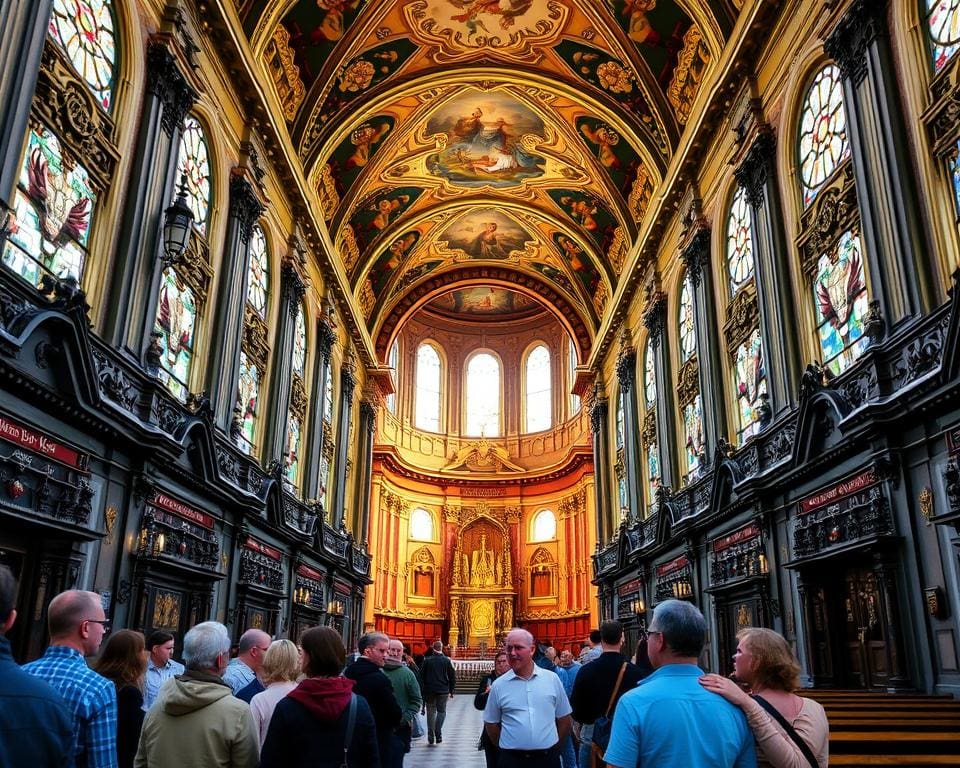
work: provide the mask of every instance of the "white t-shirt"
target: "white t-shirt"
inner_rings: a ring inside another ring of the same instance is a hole
[[[532,676],[528,679],[521,678],[512,670],[497,678],[492,685],[483,717],[485,723],[497,723],[501,724],[500,749],[548,750],[558,742],[556,720],[570,714],[572,709],[559,677],[553,672],[534,665]]]

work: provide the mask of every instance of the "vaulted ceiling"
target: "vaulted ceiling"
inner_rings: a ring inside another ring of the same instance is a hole
[[[273,84],[283,119],[316,203],[381,361],[398,324],[421,307],[454,289],[511,288],[553,312],[578,340],[583,360],[609,305],[650,202],[684,130],[701,83],[722,48],[737,11],[731,1],[650,0],[247,0],[239,9],[250,45]]]

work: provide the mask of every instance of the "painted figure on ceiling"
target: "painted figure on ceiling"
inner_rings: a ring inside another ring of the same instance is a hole
[[[402,206],[410,201],[409,195],[401,195],[392,199],[386,198],[379,200],[375,208],[377,213],[371,223],[374,228],[379,231],[384,230],[390,223],[391,218]]]
[[[345,166],[347,170],[366,166],[369,160],[372,147],[376,144],[390,131],[391,127],[389,123],[384,122],[376,126],[365,123],[351,133],[350,141],[356,148],[347,160]]]
[[[507,252],[499,242],[497,232],[497,222],[486,222],[482,232],[476,236],[470,250],[471,255],[478,258],[502,259],[507,257]]]
[[[499,25],[502,30],[509,30],[515,23],[517,17],[521,16],[529,10],[534,0],[447,0],[452,6],[465,11],[461,14],[451,15],[451,20],[465,24],[469,30],[468,37],[476,33],[477,29],[481,28],[489,34],[489,31],[480,17],[483,14],[499,17]]]

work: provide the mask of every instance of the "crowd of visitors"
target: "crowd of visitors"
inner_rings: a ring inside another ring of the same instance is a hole
[[[103,768],[402,768],[425,711],[427,745],[442,745],[447,701],[454,696],[457,675],[447,647],[438,639],[418,665],[400,640],[375,631],[362,636],[350,661],[339,632],[330,627],[308,628],[295,643],[252,628],[241,635],[234,659],[227,627],[216,621],[199,622],[182,639],[183,665],[172,659],[177,638],[166,632],[115,631],[102,643],[110,628],[99,594],[73,590],[56,595],[47,608],[50,643],[42,657],[20,668],[14,661],[6,634],[16,622],[16,583],[9,569],[0,565],[0,766]],[[770,629],[746,628],[738,634],[733,679],[705,673],[698,664],[707,637],[704,616],[689,601],[669,600],[659,604],[631,662],[622,655],[623,627],[618,621],[602,622],[576,660],[572,652],[541,644],[524,628],[510,629],[473,698],[485,724],[478,743],[489,768],[632,768],[640,766],[827,768],[829,727],[822,706],[796,694],[800,669],[786,640]]]

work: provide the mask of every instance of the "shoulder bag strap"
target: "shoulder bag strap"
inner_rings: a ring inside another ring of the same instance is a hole
[[[625,661],[621,666],[616,682],[615,686],[611,694],[605,716],[609,718],[615,702],[617,694],[621,685],[627,664]]]
[[[819,764],[808,744],[804,741],[792,726],[772,704],[762,697],[758,695],[751,696],[783,729],[786,734],[798,747],[812,768],[819,768]]]
[[[348,716],[344,740],[344,753],[342,767],[348,768],[347,754],[352,742],[353,735],[356,717],[357,705],[357,695],[351,692],[351,698],[349,706]]]

